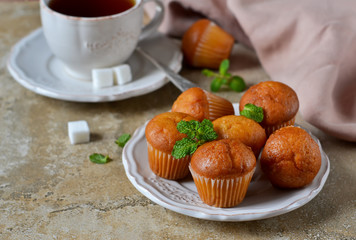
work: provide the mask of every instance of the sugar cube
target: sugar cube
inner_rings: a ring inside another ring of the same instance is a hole
[[[116,81],[118,85],[122,85],[131,81],[132,80],[132,76],[130,66],[127,64],[122,64],[124,65],[120,65],[113,68]]]
[[[71,144],[73,144],[89,142],[90,138],[90,132],[88,124],[85,120],[81,120],[79,121],[74,121],[68,122],[68,133]]]
[[[111,68],[103,68],[101,69],[92,69],[92,80],[93,88],[98,89],[112,86],[114,83],[113,69]]]

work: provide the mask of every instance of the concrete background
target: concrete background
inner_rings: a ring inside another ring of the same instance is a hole
[[[6,69],[6,62],[12,47],[16,42],[40,26],[39,8],[37,2],[0,2],[0,239],[356,239],[356,144],[342,141],[329,136],[303,121],[302,116],[298,115],[297,123],[309,129],[320,139],[324,149],[330,159],[331,169],[328,180],[319,195],[306,205],[289,213],[277,217],[256,221],[231,223],[202,220],[175,213],[152,202],[137,191],[126,177],[121,157],[122,151],[114,142],[117,137],[123,133],[133,133],[135,129],[157,114],[168,110],[180,92],[170,83],[156,91],[142,96],[110,103],[78,103],[61,101],[41,96],[25,89],[15,81]],[[249,86],[269,78],[263,70],[253,52],[237,44],[231,59],[236,65],[231,72],[243,76]],[[67,133],[67,121],[87,120],[91,129],[92,139],[88,144],[70,145]],[[208,90],[210,82],[197,70],[184,67],[180,74]],[[97,165],[90,162],[88,156],[94,152],[107,153],[114,161],[104,165]],[[238,102],[242,94],[226,91],[217,93],[233,102]]]

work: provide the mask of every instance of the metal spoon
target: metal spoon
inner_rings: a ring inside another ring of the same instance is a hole
[[[190,81],[171,70],[170,68],[161,63],[155,59],[150,55],[139,47],[137,47],[136,50],[138,52],[148,60],[159,69],[165,72],[167,77],[177,88],[183,92],[184,91],[190,88],[194,87],[198,87],[198,86]]]

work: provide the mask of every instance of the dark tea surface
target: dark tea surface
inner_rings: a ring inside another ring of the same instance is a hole
[[[53,10],[66,15],[80,17],[98,17],[111,15],[120,13],[125,11],[129,9],[135,5],[135,0],[49,0],[49,7]]]

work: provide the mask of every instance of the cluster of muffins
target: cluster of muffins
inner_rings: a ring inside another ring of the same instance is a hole
[[[231,102],[199,88],[192,88],[184,92],[177,98],[172,107],[172,111],[160,114],[153,118],[147,125],[145,132],[147,141],[149,166],[155,174],[166,179],[177,180],[185,177],[191,173],[201,200],[208,205],[218,207],[232,207],[238,205],[244,198],[256,167],[256,160],[260,156],[261,168],[274,186],[281,188],[299,188],[305,186],[311,182],[319,171],[321,164],[321,153],[317,144],[306,131],[293,125],[299,106],[298,99],[293,89],[280,82],[266,81],[251,87],[242,97],[240,103],[240,112],[245,105],[250,103],[263,108],[265,119],[260,123],[246,117],[235,115],[233,106]],[[212,121],[214,129],[218,136],[216,140],[203,144],[192,154],[180,159],[174,158],[171,154],[176,142],[187,136],[177,130],[177,125],[181,120],[188,121],[193,120],[200,121],[207,119]]]

